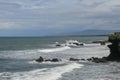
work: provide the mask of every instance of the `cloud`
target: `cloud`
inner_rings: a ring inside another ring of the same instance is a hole
[[[21,7],[21,5],[17,3],[11,2],[0,2],[0,9],[4,10],[8,9],[6,10],[12,9],[16,9]]]
[[[120,1],[118,0],[1,0],[0,3],[0,25],[1,25],[0,29],[14,29],[21,28],[19,29],[27,30],[31,32],[33,30],[37,30],[41,32],[43,34],[53,34],[53,32],[58,33],[56,32],[61,33],[79,31],[87,29],[109,29],[107,30],[116,29],[120,29]],[[47,33],[48,32],[50,33]]]
[[[0,22],[0,30],[7,30],[16,29],[20,29],[21,28],[21,24],[20,23],[12,22]]]

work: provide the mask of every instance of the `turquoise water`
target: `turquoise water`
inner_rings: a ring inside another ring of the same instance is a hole
[[[89,58],[94,56],[95,57],[101,57],[109,55],[109,50],[106,43],[106,45],[95,44],[91,43],[91,41],[102,40],[107,40],[107,37],[31,37],[25,38],[27,37],[21,38],[17,38],[13,37],[15,38],[0,38],[0,80],[119,80],[120,78],[119,76],[120,72],[120,64],[116,62],[102,63],[98,63],[100,64],[84,61],[83,63],[82,61],[78,62],[72,62],[67,59],[72,58]],[[62,43],[66,40],[77,40],[81,42],[84,42],[85,44],[84,46],[76,47],[77,48],[67,47],[57,47],[55,46],[55,42],[59,42]],[[62,61],[53,63],[54,62],[48,62],[38,63],[34,60],[40,57],[38,56],[42,56],[46,59],[57,58],[62,59]]]

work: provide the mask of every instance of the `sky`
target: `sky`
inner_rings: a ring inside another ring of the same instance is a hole
[[[0,0],[0,36],[40,36],[59,35],[70,34],[76,32],[92,29],[109,30],[120,30],[120,0]]]

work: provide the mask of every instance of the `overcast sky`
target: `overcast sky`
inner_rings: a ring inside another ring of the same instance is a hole
[[[95,29],[116,30],[120,30],[120,0],[0,0],[0,36],[41,36],[52,35],[67,34],[75,32],[77,32],[88,29]]]

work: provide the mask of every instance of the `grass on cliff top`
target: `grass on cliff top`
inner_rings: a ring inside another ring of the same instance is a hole
[[[112,40],[116,40],[114,39],[119,40],[120,40],[120,33],[114,33],[116,34],[109,35],[109,39]]]

